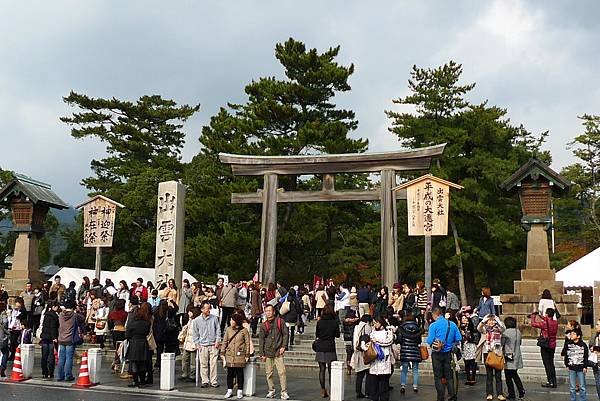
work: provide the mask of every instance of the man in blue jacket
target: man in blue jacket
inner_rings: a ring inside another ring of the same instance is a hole
[[[434,380],[437,393],[437,401],[443,401],[445,398],[445,388],[442,382],[442,377],[446,378],[449,398],[448,401],[456,401],[456,395],[454,389],[453,376],[451,370],[452,355],[451,353],[453,345],[461,341],[462,337],[456,324],[446,319],[441,308],[435,307],[432,311],[432,317],[436,321],[429,326],[429,333],[425,342],[432,347],[432,351],[431,355],[434,375]]]

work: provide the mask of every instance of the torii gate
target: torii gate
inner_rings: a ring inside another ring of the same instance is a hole
[[[381,201],[381,275],[383,285],[392,286],[398,277],[397,264],[397,222],[396,199],[406,199],[406,190],[392,191],[396,184],[396,175],[397,171],[422,170],[429,170],[432,159],[442,156],[446,143],[438,145],[402,151],[371,153],[294,156],[266,156],[236,155],[224,153],[219,154],[220,161],[231,166],[233,174],[237,176],[264,176],[263,188],[254,193],[232,193],[231,198],[232,204],[262,204],[262,217],[259,276],[262,283],[275,283],[277,224],[277,203],[297,202],[348,201]],[[372,173],[378,171],[381,175],[380,189],[336,191],[334,187],[334,173]],[[278,175],[305,175],[308,174],[323,174],[322,190],[285,192],[282,188],[278,188]]]

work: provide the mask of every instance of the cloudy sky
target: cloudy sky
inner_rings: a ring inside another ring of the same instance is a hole
[[[183,160],[189,160],[199,149],[198,136],[202,127],[225,102],[245,102],[243,87],[254,78],[283,74],[274,57],[274,44],[293,37],[321,50],[341,44],[340,63],[355,63],[356,71],[351,79],[352,91],[337,98],[338,104],[354,109],[360,124],[356,135],[370,139],[370,151],[398,149],[396,138],[388,133],[384,110],[394,108],[390,100],[406,95],[410,66],[436,67],[452,59],[464,65],[463,82],[477,82],[469,100],[479,102],[488,99],[491,104],[507,108],[512,122],[534,132],[551,131],[546,147],[552,151],[555,169],[575,161],[566,146],[582,129],[577,117],[583,113],[600,114],[600,4],[596,1],[398,1],[392,2],[340,1],[61,1],[3,2],[0,9],[0,103],[1,167],[24,173],[53,184],[54,189],[69,203],[76,204],[85,198],[86,190],[78,183],[90,173],[89,160],[102,157],[104,146],[97,141],[71,139],[68,127],[58,119],[71,111],[61,100],[71,90],[97,97],[114,97],[133,100],[144,94],[158,94],[181,103],[201,104],[201,110],[186,126],[187,139]]]

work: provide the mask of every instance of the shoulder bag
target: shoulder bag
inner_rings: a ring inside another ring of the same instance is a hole
[[[377,352],[374,346],[374,345],[373,341],[371,341],[366,351],[364,351],[363,356],[363,360],[365,365],[370,365],[377,357]]]
[[[487,356],[485,362],[486,366],[496,370],[504,370],[505,360],[503,355],[499,355],[495,352],[494,351],[490,351]]]
[[[549,324],[547,319],[546,318],[547,333],[547,337],[542,335],[544,333],[540,333],[539,337],[537,339],[537,346],[541,348],[550,348],[549,337]]]
[[[424,361],[428,359],[429,357],[429,351],[427,346],[425,345],[420,345],[419,347],[421,358]]]

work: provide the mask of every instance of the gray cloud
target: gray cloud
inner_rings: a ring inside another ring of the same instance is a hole
[[[360,123],[356,136],[367,137],[373,151],[398,147],[395,137],[387,132],[388,123],[383,110],[395,108],[390,100],[407,94],[407,81],[412,64],[431,68],[452,59],[464,64],[464,82],[478,82],[470,100],[478,102],[487,99],[492,104],[507,108],[513,123],[523,123],[531,132],[551,131],[547,147],[552,151],[556,169],[574,161],[565,144],[581,131],[577,115],[584,113],[600,113],[600,79],[596,72],[600,59],[599,28],[596,19],[600,6],[594,1],[569,2],[515,1],[467,2],[394,2],[390,4],[339,0],[325,2],[255,1],[251,2],[73,1],[6,2],[0,12],[0,127],[4,152],[0,165],[49,182],[68,202],[78,203],[87,193],[78,183],[89,174],[89,159],[102,157],[104,145],[94,141],[71,139],[68,127],[57,120],[71,111],[61,100],[71,89],[94,96],[134,99],[142,95],[157,93],[183,103],[202,103],[201,111],[186,125],[187,141],[183,159],[188,160],[199,150],[198,137],[202,126],[227,101],[244,102],[243,86],[260,76],[283,75],[273,55],[274,44],[291,36],[321,50],[341,44],[340,62],[356,64],[356,72],[351,80],[353,91],[337,97],[338,104],[355,110]]]

